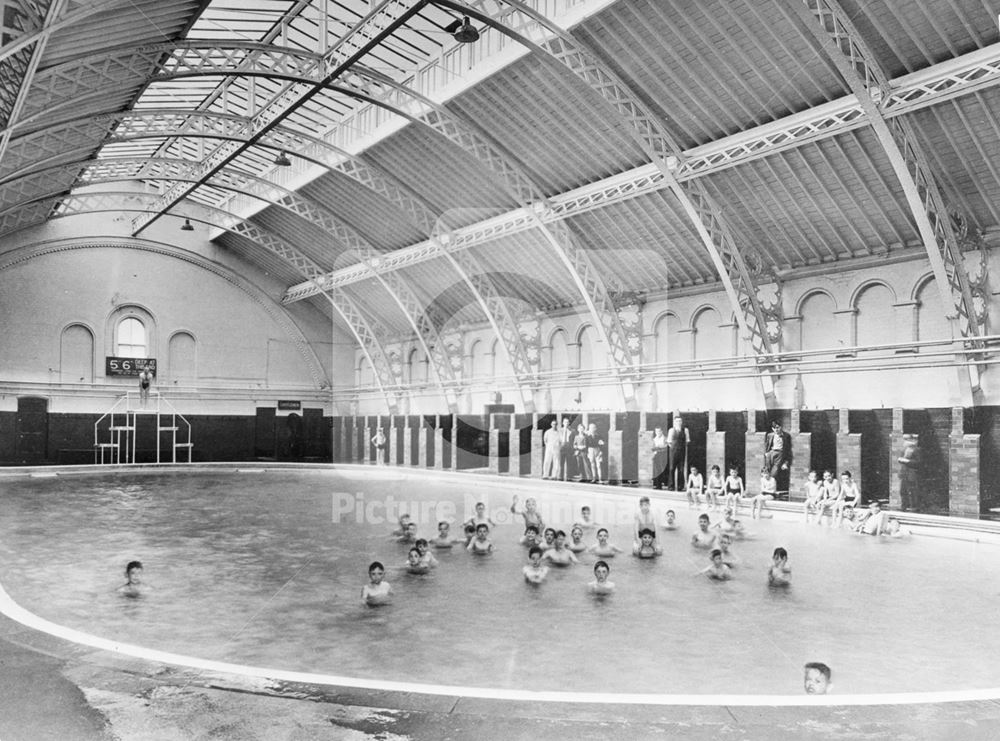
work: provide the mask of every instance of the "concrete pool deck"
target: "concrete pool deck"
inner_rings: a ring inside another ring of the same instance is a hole
[[[72,641],[0,615],[0,739],[242,739],[463,739],[474,738],[521,739],[570,734],[576,739],[717,738],[801,739],[806,738],[1000,739],[1000,699],[906,704],[838,705],[836,695],[799,705],[687,704],[631,704],[563,702],[461,696],[460,691],[438,695],[255,678],[163,663]],[[505,479],[517,488],[534,486],[531,480]],[[725,647],[708,640],[714,656]],[[568,656],[565,671],[573,671],[574,656]],[[639,490],[617,489],[613,493],[633,495]],[[435,678],[415,676],[414,680],[432,682]],[[592,496],[594,486],[581,487]]]

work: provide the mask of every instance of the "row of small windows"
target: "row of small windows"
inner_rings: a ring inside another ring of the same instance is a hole
[[[951,331],[941,306],[938,290],[933,281],[927,281],[917,291],[914,302],[900,306],[889,288],[881,284],[872,284],[858,294],[853,306],[847,311],[838,310],[834,298],[822,291],[815,291],[800,301],[798,318],[784,322],[782,349],[789,351],[835,350],[842,347],[868,347],[911,342],[951,339]],[[739,332],[735,320],[726,321],[716,308],[706,307],[698,310],[687,326],[673,313],[665,313],[656,320],[652,328],[652,342],[644,348],[644,363],[658,363],[735,357],[739,352]],[[572,340],[563,328],[553,331],[541,352],[541,372],[556,372],[570,369],[597,370],[607,366],[606,353],[598,349],[598,334],[592,325],[585,325]],[[475,340],[470,348],[463,374],[467,379],[509,375],[510,367],[498,341]],[[403,365],[403,383],[418,385],[427,383],[430,377],[428,360],[421,350],[413,349]],[[357,380],[362,387],[374,383],[371,367],[362,359]]]

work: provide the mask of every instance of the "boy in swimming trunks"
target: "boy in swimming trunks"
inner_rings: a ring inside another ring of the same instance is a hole
[[[815,514],[819,512],[818,508],[823,496],[823,486],[818,479],[818,473],[814,470],[809,470],[804,487],[804,496],[803,511],[806,525],[810,520],[810,514]],[[818,513],[816,518],[819,519]]]
[[[581,519],[577,524],[586,530],[597,528],[598,524],[592,520],[591,507],[587,506],[583,506],[581,509]]]
[[[881,535],[886,534],[888,524],[887,519],[887,514],[881,510],[881,504],[876,500],[869,503],[869,511],[864,518],[855,527],[855,531],[862,534],[871,535]]]
[[[710,517],[706,514],[701,514],[698,519],[698,524],[699,530],[693,534],[691,541],[692,545],[697,548],[708,549],[715,548],[717,535],[709,531]]]
[[[574,553],[567,547],[566,540],[566,535],[564,531],[560,530],[556,532],[553,548],[546,550],[543,554],[543,559],[548,560],[552,565],[559,566],[566,566],[579,563],[579,561]]]
[[[364,585],[361,591],[361,599],[363,603],[369,606],[375,606],[388,603],[392,590],[390,584],[383,580],[385,569],[382,563],[375,561],[369,567],[368,571],[370,580],[369,584]]]
[[[734,513],[738,513],[738,507],[741,499],[745,494],[744,484],[742,479],[738,474],[738,470],[734,467],[730,467],[728,476],[725,481],[725,495],[724,508],[727,510],[732,509]]]
[[[429,550],[429,542],[425,539],[421,538],[416,541],[415,545],[420,557],[420,563],[430,568],[436,567],[438,565],[438,561],[435,557]]]
[[[542,517],[537,510],[537,503],[536,498],[530,497],[525,500],[524,509],[518,510],[519,497],[514,495],[510,510],[512,514],[520,514],[523,518],[525,526],[534,525],[540,533],[545,527]]]
[[[548,573],[549,568],[542,564],[543,551],[537,547],[532,547],[529,552],[529,557],[530,563],[523,567],[522,572],[525,579],[528,583],[539,584],[544,580]]]
[[[463,526],[463,530],[465,538],[465,542],[466,548],[476,536],[476,526],[471,524],[467,524]]]
[[[767,501],[773,501],[776,496],[777,490],[777,481],[767,468],[762,468],[761,475],[760,492],[752,498],[751,513],[752,519],[757,519],[763,515],[764,507]]]
[[[117,591],[127,597],[138,597],[152,589],[147,585],[143,584],[142,580],[143,576],[143,567],[140,561],[135,560],[128,562],[125,569],[126,581]]]
[[[655,536],[656,524],[655,517],[651,511],[650,506],[650,499],[646,496],[642,496],[639,501],[639,511],[635,514],[634,529],[637,534],[645,529],[649,529],[653,531]]]
[[[543,541],[540,546],[544,551],[554,547],[556,535],[556,530],[550,527],[545,529],[543,535]]]
[[[861,494],[860,489],[857,484],[853,479],[851,472],[846,470],[841,473],[840,482],[840,499],[834,504],[833,511],[834,525],[839,524],[838,520],[842,518],[845,507],[850,507],[856,510],[861,500]]]
[[[720,500],[723,496],[724,488],[724,478],[722,477],[719,465],[712,465],[708,478],[705,485],[706,499],[707,506],[711,509],[719,510],[720,505]]]
[[[639,540],[633,546],[633,555],[639,558],[648,559],[661,556],[663,552],[662,548],[654,543],[655,533],[649,529],[642,529],[639,534]]]
[[[467,520],[465,524],[470,524],[474,526],[478,529],[479,525],[485,524],[491,529],[495,527],[495,523],[486,515],[486,505],[482,501],[475,504],[475,515]]]
[[[591,593],[599,595],[606,595],[612,593],[615,588],[614,582],[609,581],[610,566],[602,560],[596,562],[594,566],[594,571],[595,579],[588,584],[588,588]]]
[[[778,547],[774,549],[772,560],[772,564],[768,572],[768,585],[772,587],[785,587],[790,586],[791,580],[791,569],[788,563],[788,555],[786,549],[782,547]]]
[[[690,505],[696,508],[700,505],[700,501],[704,490],[704,481],[703,477],[695,466],[691,466],[687,479],[686,484],[687,497]]]
[[[709,553],[710,561],[710,565],[704,569],[698,572],[698,575],[705,574],[711,579],[721,581],[727,580],[731,578],[731,569],[722,561],[722,552],[718,549],[714,549]]]
[[[823,516],[829,511],[831,515],[831,520],[830,524],[833,525],[833,513],[838,504],[842,499],[839,480],[835,478],[830,470],[824,470],[822,479],[823,493],[821,500],[817,503],[817,524],[822,524]]]
[[[825,695],[830,690],[831,684],[832,673],[830,668],[826,664],[818,662],[811,662],[804,665],[804,689],[807,694],[816,695]]]
[[[467,546],[467,550],[472,553],[479,555],[485,555],[493,552],[494,546],[489,537],[490,527],[484,523],[476,526],[476,537],[472,539]]]
[[[609,531],[605,528],[600,528],[597,532],[597,543],[591,546],[587,551],[600,557],[605,558],[613,557],[616,553],[621,553],[624,551],[609,542]]]

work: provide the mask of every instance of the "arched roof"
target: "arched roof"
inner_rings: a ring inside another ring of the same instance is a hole
[[[98,0],[9,2],[0,55],[5,90],[0,103],[0,236],[87,208],[69,200],[83,187],[123,193],[117,179],[130,179],[149,196],[125,208],[136,235],[164,213],[203,219],[202,205],[254,222],[254,230],[234,229],[235,219],[207,220],[218,243],[288,284],[287,300],[316,300],[317,271],[374,319],[386,337],[411,335],[413,325],[374,273],[394,271],[423,301],[470,321],[483,314],[446,251],[469,250],[482,272],[498,281],[496,294],[544,311],[576,307],[596,313],[617,295],[724,287],[717,265],[671,180],[698,185],[752,271],[766,276],[809,266],[849,267],[855,259],[925,247],[915,212],[855,88],[807,22],[814,7],[831,6],[851,20],[854,43],[887,80],[879,89],[881,117],[904,120],[947,208],[961,213],[971,233],[995,234],[1000,226],[1000,30],[986,3],[965,0],[809,0],[805,16],[792,0],[493,0],[479,4],[460,0]],[[613,78],[659,126],[661,140],[674,146],[668,175],[600,86]],[[596,60],[587,79],[560,64],[557,26]],[[446,29],[467,13],[482,37],[460,45]],[[286,247],[278,254],[258,235],[275,234]],[[284,150],[292,165],[274,164]],[[305,257],[289,264],[291,250]]]

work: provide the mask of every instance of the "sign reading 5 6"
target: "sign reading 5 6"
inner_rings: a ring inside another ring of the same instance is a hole
[[[147,365],[155,378],[156,372],[156,360],[152,358],[133,358],[106,356],[105,376],[138,376]]]

